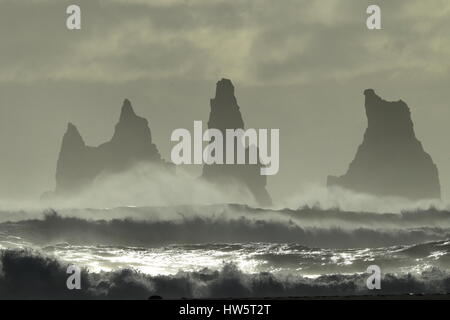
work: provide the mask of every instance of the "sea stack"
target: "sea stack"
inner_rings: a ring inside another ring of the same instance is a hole
[[[231,188],[236,185],[243,185],[250,191],[259,205],[268,206],[272,204],[271,198],[266,189],[266,176],[260,174],[261,163],[258,160],[258,164],[220,164],[204,165],[202,177],[208,181],[219,184],[224,188]],[[208,124],[209,129],[214,128],[220,130],[224,137],[223,145],[224,149],[223,151],[224,159],[226,156],[226,129],[244,129],[244,122],[234,92],[234,87],[230,79],[222,79],[217,82],[215,97],[209,101],[211,107]],[[239,143],[236,138],[235,145]],[[248,158],[248,147],[246,151]]]
[[[87,146],[75,125],[69,123],[65,134],[62,143],[57,164],[55,194],[65,194],[79,191],[84,187],[88,185],[97,177],[101,174],[118,173],[126,170],[140,163],[147,163],[160,164],[164,166],[168,165],[161,157],[156,145],[152,143],[152,139],[151,132],[146,119],[136,115],[129,100],[125,99],[121,111],[119,121],[116,125],[112,139],[108,142],[104,143],[97,147]]]
[[[340,177],[328,176],[327,186],[338,186],[359,192],[381,196],[392,196],[401,197],[413,200],[426,199],[440,199],[440,186],[438,170],[430,155],[425,152],[420,141],[416,138],[409,108],[407,104],[401,100],[393,102],[385,101],[376,94],[373,89],[368,89],[364,91],[365,97],[365,107],[368,123],[362,143],[359,147],[354,159],[350,164],[346,174]]]

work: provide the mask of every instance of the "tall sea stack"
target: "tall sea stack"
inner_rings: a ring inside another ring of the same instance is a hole
[[[237,184],[245,186],[253,195],[257,203],[263,206],[269,206],[272,202],[269,194],[266,189],[266,176],[260,174],[261,163],[258,160],[258,164],[215,164],[203,166],[203,178],[211,182],[219,184],[223,187],[232,187]],[[215,97],[210,100],[211,111],[209,116],[208,127],[217,129],[221,131],[223,135],[223,155],[226,159],[226,129],[244,129],[244,123],[234,92],[234,87],[232,83],[229,79],[223,79],[217,82]],[[235,145],[239,143],[236,138]],[[246,150],[248,160],[248,147]]]
[[[73,124],[69,123],[67,130],[63,138],[62,144],[57,165],[55,194],[63,194],[76,192],[88,185],[97,177],[102,174],[116,173],[124,171],[139,163],[147,163],[160,164],[164,166],[168,165],[161,157],[157,147],[152,142],[151,132],[146,119],[136,115],[129,100],[127,99],[123,102],[119,122],[116,124],[114,133],[111,140],[97,147],[87,146],[83,140],[77,128]]]
[[[420,141],[415,136],[409,108],[406,103],[401,100],[394,102],[389,102],[382,99],[370,88],[364,91],[365,97],[365,106],[368,123],[362,144],[358,148],[356,155],[345,175],[338,177],[328,176],[327,186],[338,186],[359,192],[382,196],[397,196],[414,200],[440,198],[440,184],[437,168],[429,154],[425,152]]]

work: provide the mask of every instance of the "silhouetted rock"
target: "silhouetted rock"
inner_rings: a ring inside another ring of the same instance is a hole
[[[69,123],[65,135],[64,135],[57,165],[56,180],[56,193],[60,194],[67,192],[79,191],[82,187],[86,186],[101,174],[115,173],[123,171],[139,163],[150,162],[156,164],[167,165],[161,158],[160,154],[156,146],[152,142],[152,136],[146,119],[136,115],[131,105],[130,101],[126,99],[123,104],[121,111],[119,122],[116,124],[114,134],[111,140],[97,147],[87,146],[84,141],[75,125]]]
[[[210,165],[205,164],[203,167],[203,176],[206,180],[220,184],[225,187],[233,187],[234,184],[241,184],[248,188],[258,203],[265,206],[271,205],[271,199],[266,189],[266,176],[260,174],[261,164],[256,164],[252,165],[248,164],[214,164]],[[223,145],[224,149],[223,154],[224,160],[226,157],[226,139],[225,135],[226,129],[244,129],[244,123],[234,92],[234,87],[231,81],[227,79],[223,79],[217,82],[215,98],[211,99],[210,103],[211,109],[208,124],[208,128],[215,128],[220,130],[224,136]],[[248,159],[249,148],[245,149],[247,154],[246,159]],[[236,151],[235,154],[235,163],[236,163]],[[235,145],[239,142],[235,141]]]
[[[385,101],[375,94],[374,90],[368,89],[364,91],[365,97],[365,106],[368,123],[363,142],[358,148],[355,158],[351,163],[346,174],[340,177],[329,176],[327,182],[328,186],[336,185],[356,191],[382,196],[398,196],[413,199],[423,199],[440,198],[440,186],[437,168],[430,156],[424,150],[421,143],[415,136],[409,108],[406,103],[401,100],[394,102]]]

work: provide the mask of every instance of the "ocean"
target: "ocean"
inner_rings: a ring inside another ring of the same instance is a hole
[[[388,294],[427,294],[446,293],[450,291],[450,211],[432,209],[393,213],[356,212],[306,207],[296,209],[263,209],[234,204],[223,205],[156,207],[122,207],[111,209],[65,209],[60,211],[32,212],[5,212],[1,214],[0,233],[3,272],[0,278],[0,287],[24,285],[21,265],[26,278],[34,284],[33,273],[39,280],[44,272],[49,278],[60,277],[62,282],[55,292],[64,291],[65,268],[72,264],[82,268],[89,298],[143,298],[154,295],[173,298],[190,297],[202,298],[221,297],[268,297]],[[380,266],[382,275],[381,290],[368,290],[366,280],[370,275],[366,269],[372,265]],[[56,272],[45,272],[56,267]]]

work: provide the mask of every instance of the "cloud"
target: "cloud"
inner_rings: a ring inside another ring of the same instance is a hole
[[[450,43],[445,35],[448,25],[449,4],[437,0],[424,3],[418,0],[397,4],[386,2],[381,3],[383,31],[368,31],[365,27],[365,4],[332,0],[322,1],[285,1],[277,7],[270,1],[190,1],[173,0],[169,1],[81,1],[83,25],[81,31],[73,32],[64,29],[64,3],[49,0],[28,3],[3,1],[2,20],[14,15],[22,25],[2,31],[2,39],[6,38],[6,55],[0,67],[1,81],[32,82],[44,80],[51,81],[87,81],[107,83],[124,83],[135,80],[188,78],[193,74],[209,81],[221,75],[231,76],[236,80],[251,84],[298,84],[334,80],[348,80],[380,72],[393,73],[398,76],[411,72],[428,76],[444,76],[450,65],[446,58],[450,50]],[[40,25],[39,30],[34,30],[32,25]],[[19,51],[23,52],[17,55],[11,53]]]

